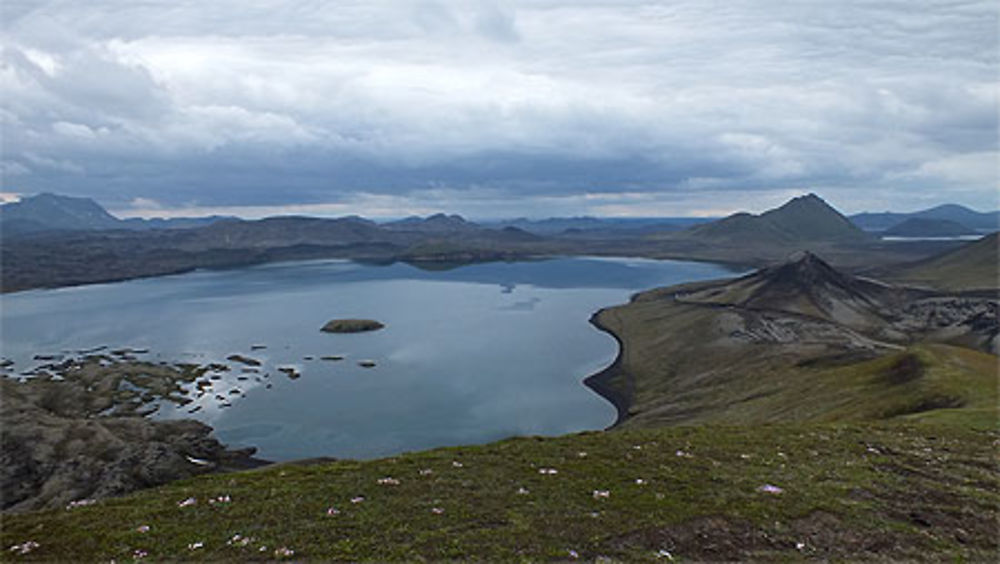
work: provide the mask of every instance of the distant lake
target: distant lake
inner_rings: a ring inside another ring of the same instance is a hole
[[[263,361],[260,374],[242,373],[240,365],[220,374],[214,392],[184,407],[162,406],[157,417],[194,417],[215,427],[215,436],[230,447],[257,446],[260,458],[283,460],[320,456],[368,458],[439,446],[481,443],[515,435],[552,435],[606,427],[615,420],[615,408],[580,383],[585,377],[607,366],[618,352],[614,340],[587,322],[597,309],[625,302],[635,291],[680,282],[732,276],[735,272],[718,265],[692,262],[597,258],[563,258],[538,261],[476,264],[431,272],[400,263],[379,267],[337,260],[271,264],[242,269],[205,271],[111,284],[23,292],[0,297],[0,353],[23,370],[33,365],[32,355],[103,346],[150,349],[142,358],[154,361],[209,363],[237,353]],[[387,324],[383,331],[355,334],[325,334],[318,330],[327,320],[347,317],[373,318]],[[302,375],[293,381],[275,368],[290,364]],[[216,393],[228,398],[233,407],[221,408]],[[359,367],[359,360],[374,360],[374,368]],[[320,360],[332,354],[346,357],[340,361]],[[251,350],[253,344],[267,345],[265,349]]]

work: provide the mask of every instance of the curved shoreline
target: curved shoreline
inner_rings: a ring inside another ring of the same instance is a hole
[[[609,328],[601,323],[599,316],[608,308],[602,308],[590,316],[589,322],[599,330],[611,336],[617,343],[618,351],[614,360],[610,365],[598,372],[589,376],[583,380],[584,385],[600,396],[608,401],[616,408],[617,413],[616,420],[605,429],[612,429],[623,423],[629,416],[629,409],[632,399],[634,382],[631,375],[623,369],[624,344],[620,337]],[[611,381],[617,376],[621,376],[625,379],[627,390],[623,392],[611,385]]]

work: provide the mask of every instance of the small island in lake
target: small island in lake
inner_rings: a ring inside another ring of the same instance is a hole
[[[321,329],[321,331],[331,333],[353,333],[379,330],[386,326],[382,323],[374,320],[364,319],[337,319],[327,322]]]

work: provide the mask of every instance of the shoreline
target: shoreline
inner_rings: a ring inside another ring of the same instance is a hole
[[[634,384],[632,376],[622,368],[624,349],[624,343],[618,335],[600,321],[599,316],[608,308],[602,308],[590,316],[589,323],[599,330],[611,336],[617,344],[618,351],[612,363],[600,371],[585,378],[582,383],[592,391],[612,404],[616,409],[617,413],[616,420],[603,430],[610,430],[620,425],[628,419]],[[623,392],[613,387],[610,382],[617,376],[622,376],[627,384],[627,391]]]

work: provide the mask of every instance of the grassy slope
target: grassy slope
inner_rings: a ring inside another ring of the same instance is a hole
[[[923,284],[938,288],[956,290],[985,289],[994,289],[1000,287],[1000,252],[998,248],[1000,233],[994,233],[952,251],[892,270],[888,274],[891,279]]]
[[[856,349],[849,353],[822,334],[814,341],[794,339],[785,343],[745,343],[727,336],[741,326],[734,322],[736,315],[729,307],[708,307],[675,300],[670,296],[702,288],[706,284],[691,284],[642,293],[629,304],[600,311],[596,322],[619,336],[624,344],[620,368],[632,376],[630,418],[624,425],[635,427],[683,424],[734,423],[748,424],[783,421],[846,421],[875,420],[948,406],[965,408],[955,417],[988,425],[996,420],[998,366],[996,356],[959,347],[935,344],[917,345],[898,352]],[[893,377],[894,365],[912,359],[917,367],[911,377]],[[733,283],[720,288],[735,288]]]
[[[262,560],[275,558],[275,548],[294,549],[294,558],[345,560],[473,559],[478,561],[571,559],[571,549],[587,560],[602,556],[629,561],[655,561],[660,550],[688,559],[885,558],[987,558],[997,550],[995,527],[1000,487],[994,457],[998,433],[937,425],[781,425],[746,427],[708,426],[591,433],[548,439],[523,438],[477,447],[448,448],[368,462],[339,462],[308,466],[283,466],[236,474],[201,477],[82,508],[4,517],[1,537],[4,548],[33,539],[40,547],[21,558],[82,561],[128,560],[139,549],[158,559]],[[781,495],[757,491],[765,483],[783,487]],[[226,543],[236,535],[253,538],[244,546]],[[208,498],[230,495],[230,503],[211,505]],[[179,508],[178,501],[197,497],[196,505]],[[398,485],[377,484],[385,476],[400,480]],[[608,490],[608,498],[595,499],[594,490]],[[555,468],[558,474],[539,474],[540,468]],[[328,507],[338,507],[340,515],[327,516]],[[354,496],[365,496],[363,503],[351,504]]]

